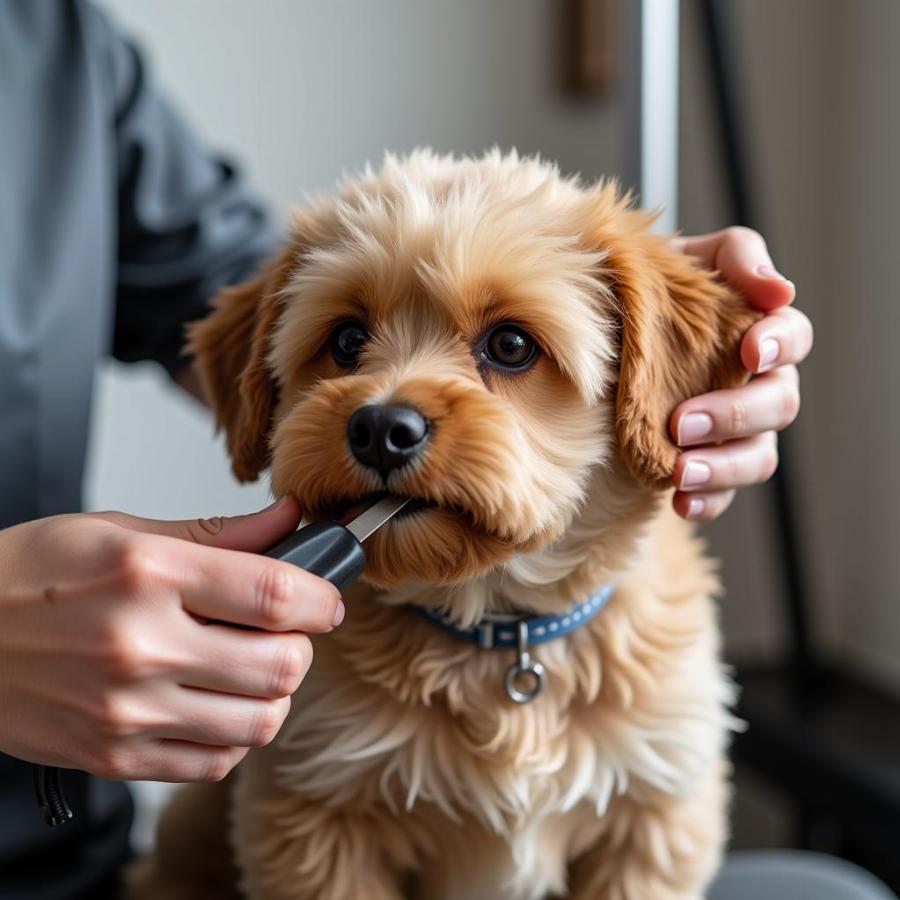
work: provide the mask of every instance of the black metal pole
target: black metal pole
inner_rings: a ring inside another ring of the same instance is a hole
[[[708,60],[712,76],[713,100],[721,142],[732,217],[736,223],[763,231],[754,198],[747,161],[750,143],[746,134],[742,133],[743,114],[733,49],[728,46],[728,21],[723,0],[701,0],[701,17]],[[797,515],[791,492],[791,440],[787,433],[780,436],[780,465],[771,482],[771,493],[777,545],[784,590],[784,609],[790,644],[790,664],[802,683],[814,677],[816,668],[809,624],[809,595],[798,542]]]

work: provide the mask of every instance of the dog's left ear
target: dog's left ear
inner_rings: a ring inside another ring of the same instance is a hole
[[[272,335],[280,312],[279,295],[297,264],[299,249],[297,242],[293,241],[267,263],[255,278],[243,284],[223,290],[215,300],[213,311],[204,319],[194,323],[188,329],[187,352],[195,357],[206,395],[220,426],[224,429],[235,475],[241,481],[253,481],[270,463],[269,439],[274,408],[277,401],[277,389],[267,360]]]
[[[679,403],[703,392],[740,385],[748,378],[740,359],[740,341],[749,327],[761,317],[738,294],[717,280],[714,273],[703,270],[693,259],[669,249],[666,238],[648,232],[651,216],[619,206],[605,236],[600,235],[601,246],[608,251],[605,266],[612,278],[621,314],[620,369],[616,400],[616,427],[619,449],[632,474],[643,484],[660,488],[669,487],[678,451],[668,432],[669,417]]]

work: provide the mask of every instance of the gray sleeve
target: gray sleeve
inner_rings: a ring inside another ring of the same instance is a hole
[[[118,270],[113,355],[122,361],[157,360],[173,375],[183,364],[181,352],[185,324],[206,314],[210,300],[222,286],[243,280],[255,270],[261,260],[272,253],[279,238],[267,220],[263,206],[249,190],[234,165],[208,152],[154,85],[138,50],[120,36],[98,10],[89,8],[110,77],[114,100],[114,129],[118,163]]]

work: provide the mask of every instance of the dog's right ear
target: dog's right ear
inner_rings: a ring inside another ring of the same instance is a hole
[[[195,359],[204,390],[219,425],[224,429],[235,476],[242,481],[253,481],[270,463],[269,437],[272,429],[272,416],[277,400],[277,387],[267,360],[272,335],[280,312],[280,293],[296,267],[301,249],[297,241],[292,241],[280,253],[265,264],[258,275],[249,282],[223,290],[215,300],[209,317],[189,325],[187,350]]]

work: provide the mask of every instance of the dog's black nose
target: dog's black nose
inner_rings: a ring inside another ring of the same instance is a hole
[[[428,422],[421,413],[410,407],[386,405],[366,405],[357,410],[349,419],[347,431],[348,443],[355,458],[365,466],[376,469],[385,480],[391,471],[408,463],[424,449],[428,436]]]

